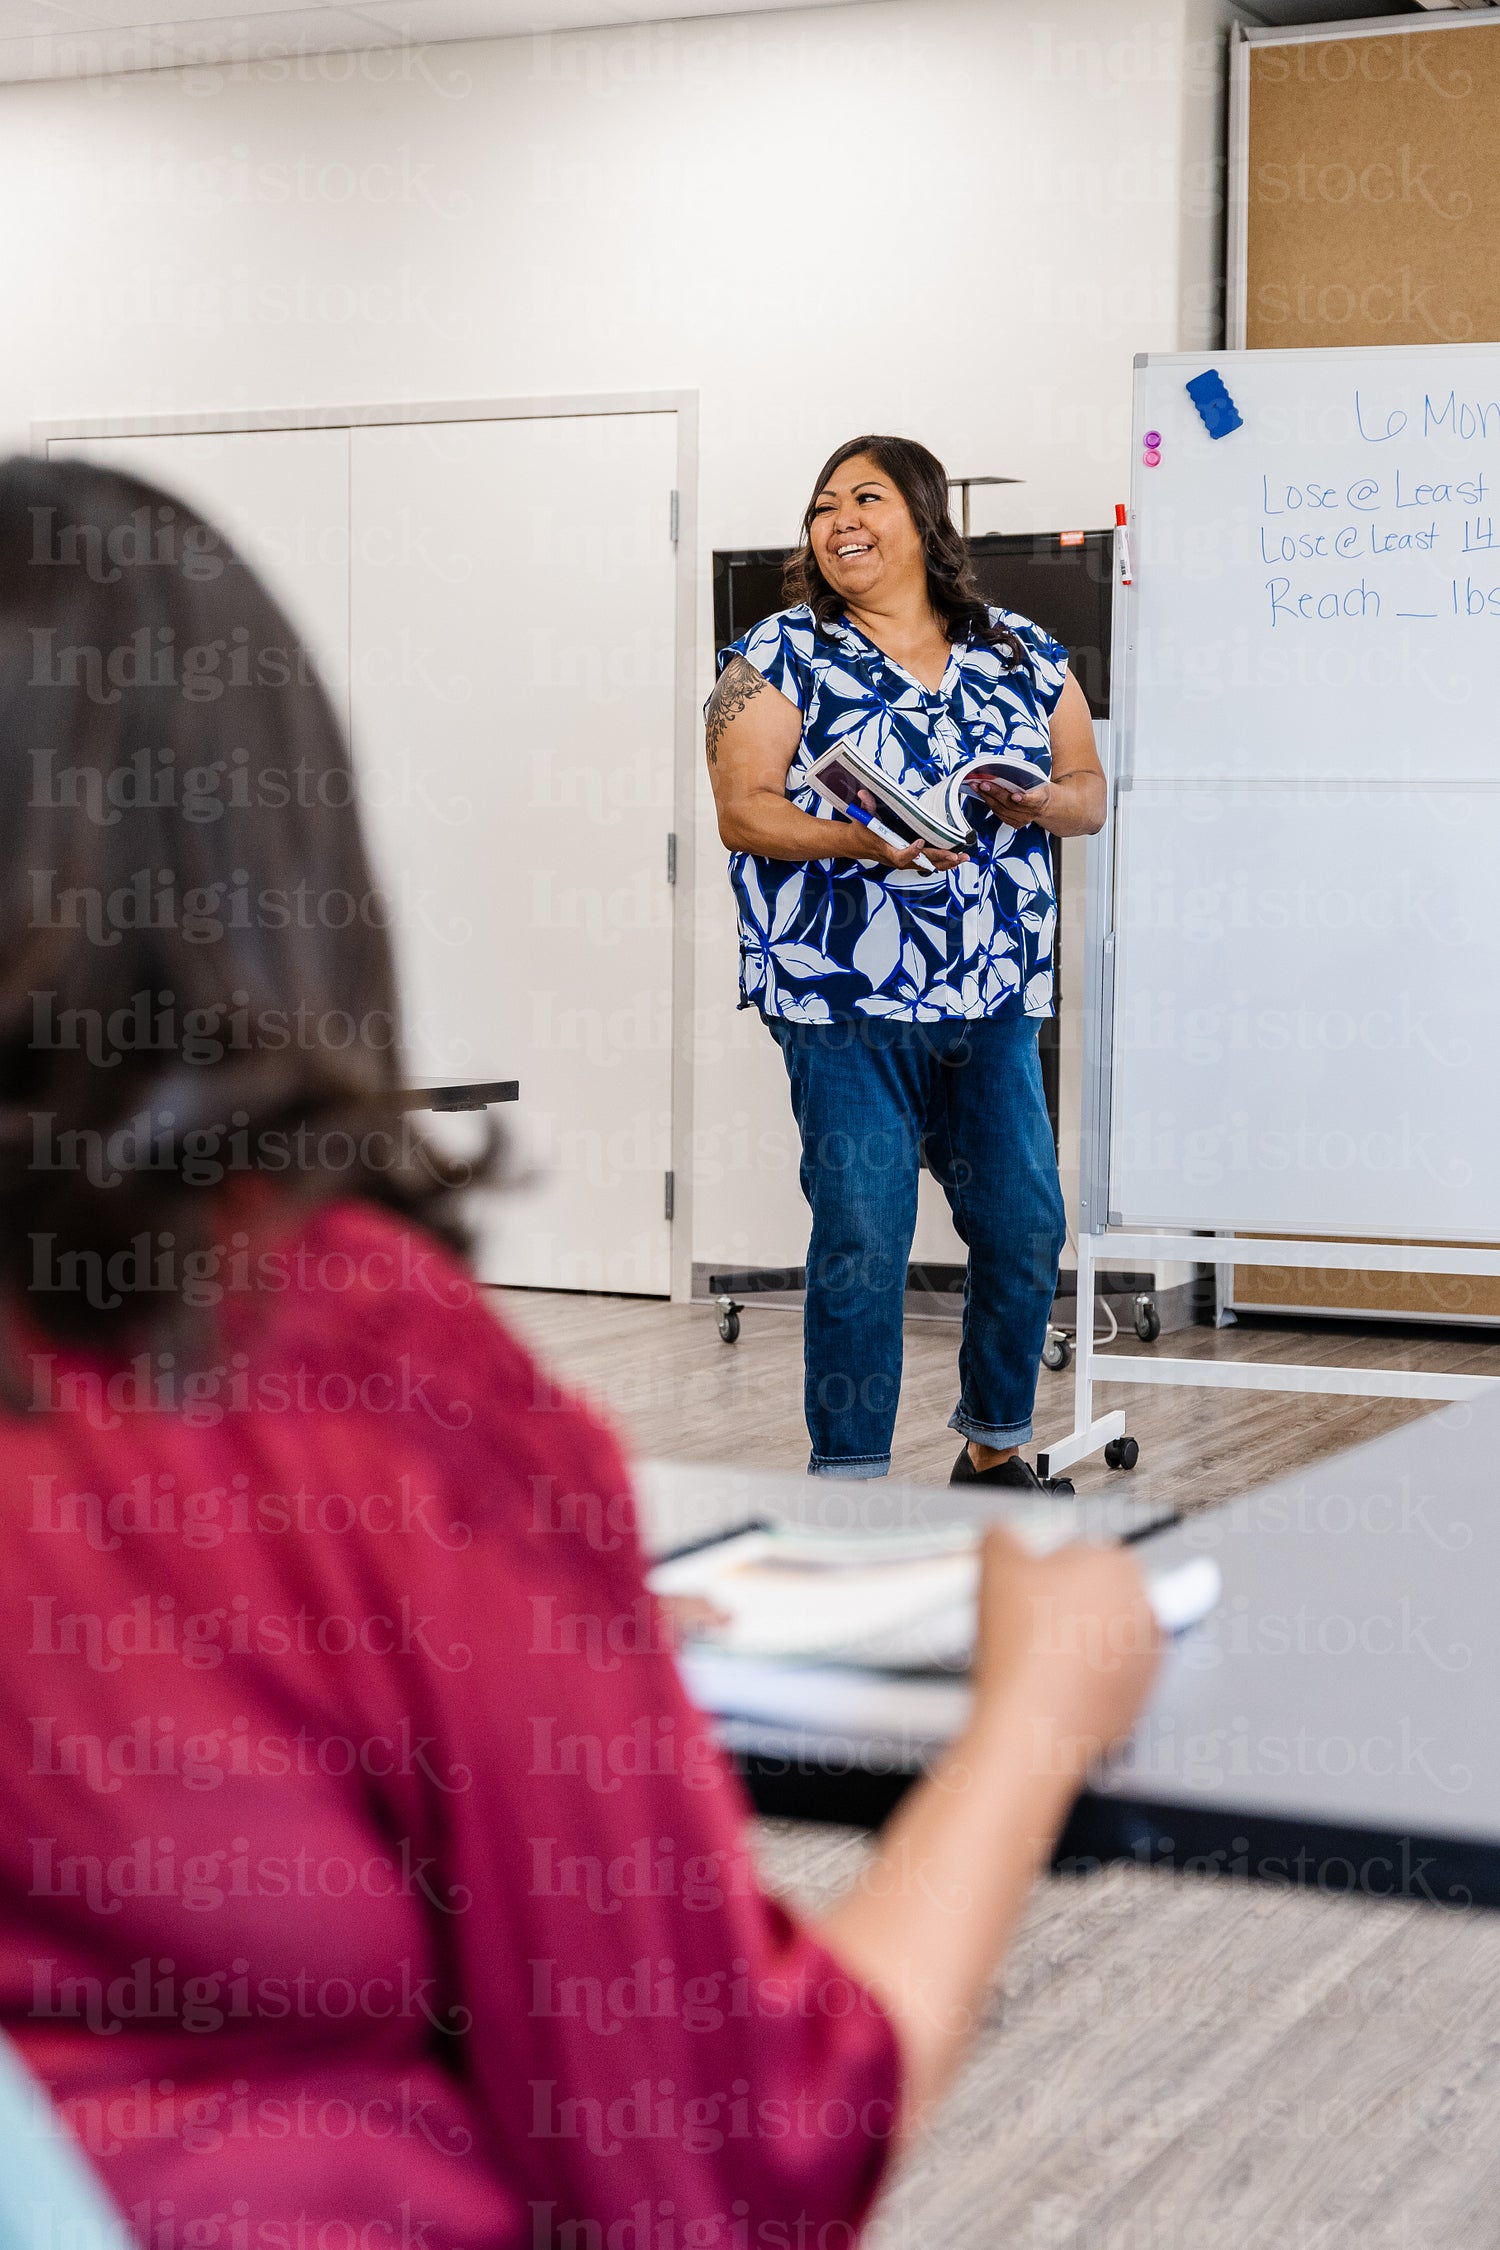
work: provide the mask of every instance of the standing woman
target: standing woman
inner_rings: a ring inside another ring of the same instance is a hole
[[[900,437],[862,436],[838,448],[819,474],[785,583],[795,602],[726,648],[707,712],[708,765],[740,916],[742,1005],[756,1004],[783,1054],[802,1145],[801,1182],[812,1212],[805,1314],[806,1409],[813,1474],[869,1478],[887,1473],[900,1387],[905,1282],[923,1160],[942,1184],[968,1256],[958,1404],[949,1424],[965,1438],[951,1478],[1035,1489],[1039,1480],[1018,1449],[1031,1435],[1036,1379],[1064,1236],[1063,1208],[1037,1053],[1038,1022],[1053,1012],[1055,901],[1047,836],[1098,832],[1108,799],[1086,702],[1061,647],[1033,622],[983,603],[949,512],[946,472],[926,447]],[[1051,778],[1024,794],[986,783],[966,799],[975,833],[968,853],[897,849],[829,807],[808,784],[808,767],[835,744],[852,745],[909,788],[924,789],[978,754],[1008,749],[1046,770]]]

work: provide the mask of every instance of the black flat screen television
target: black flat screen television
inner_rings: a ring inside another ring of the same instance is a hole
[[[976,577],[987,599],[1035,620],[1068,648],[1071,668],[1083,688],[1095,719],[1109,716],[1110,631],[1113,585],[1113,531],[1092,530],[1084,532],[980,535],[969,542]],[[713,560],[716,646],[722,648],[785,604],[780,584],[790,548],[715,552]]]

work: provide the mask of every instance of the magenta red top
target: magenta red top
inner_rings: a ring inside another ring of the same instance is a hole
[[[0,1603],[0,2017],[150,2250],[738,2249],[850,2241],[881,2177],[899,2091],[897,2046],[880,2007],[757,1886],[743,1843],[743,1794],[684,1695],[641,1573],[628,1480],[610,1437],[539,1372],[452,1260],[371,1207],[344,1203],[226,1266],[221,1365],[185,1384],[173,1353],[145,1352],[120,1369],[42,1344],[28,1369],[36,1411],[0,1418],[4,1553]]]

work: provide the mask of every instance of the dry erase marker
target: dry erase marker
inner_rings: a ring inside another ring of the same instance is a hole
[[[1116,544],[1122,584],[1129,585],[1133,583],[1126,519],[1126,507],[1124,503],[1115,503]]]

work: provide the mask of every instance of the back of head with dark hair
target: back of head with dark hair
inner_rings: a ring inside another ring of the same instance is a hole
[[[404,1209],[454,1240],[445,1205],[459,1177],[405,1130],[397,1104],[399,1020],[385,905],[366,860],[348,750],[324,689],[294,628],[227,540],[187,506],[142,481],[85,463],[16,458],[0,465],[0,1296],[56,1335],[113,1344],[160,1328],[179,1309],[152,1264],[164,1235],[176,1260],[213,1239],[247,1184],[282,1187],[308,1202],[340,1190]]]
[[[867,455],[899,490],[912,516],[924,550],[929,602],[952,642],[971,640],[999,648],[1011,663],[1025,663],[1025,650],[1015,633],[994,623],[974,577],[963,538],[950,516],[946,470],[929,449],[912,439],[867,433],[838,447],[820,469],[802,519],[800,545],[787,563],[783,589],[789,602],[808,604],[820,625],[832,624],[844,613],[845,601],[825,580],[811,545],[810,531],[817,499],[837,470],[852,458]]]

